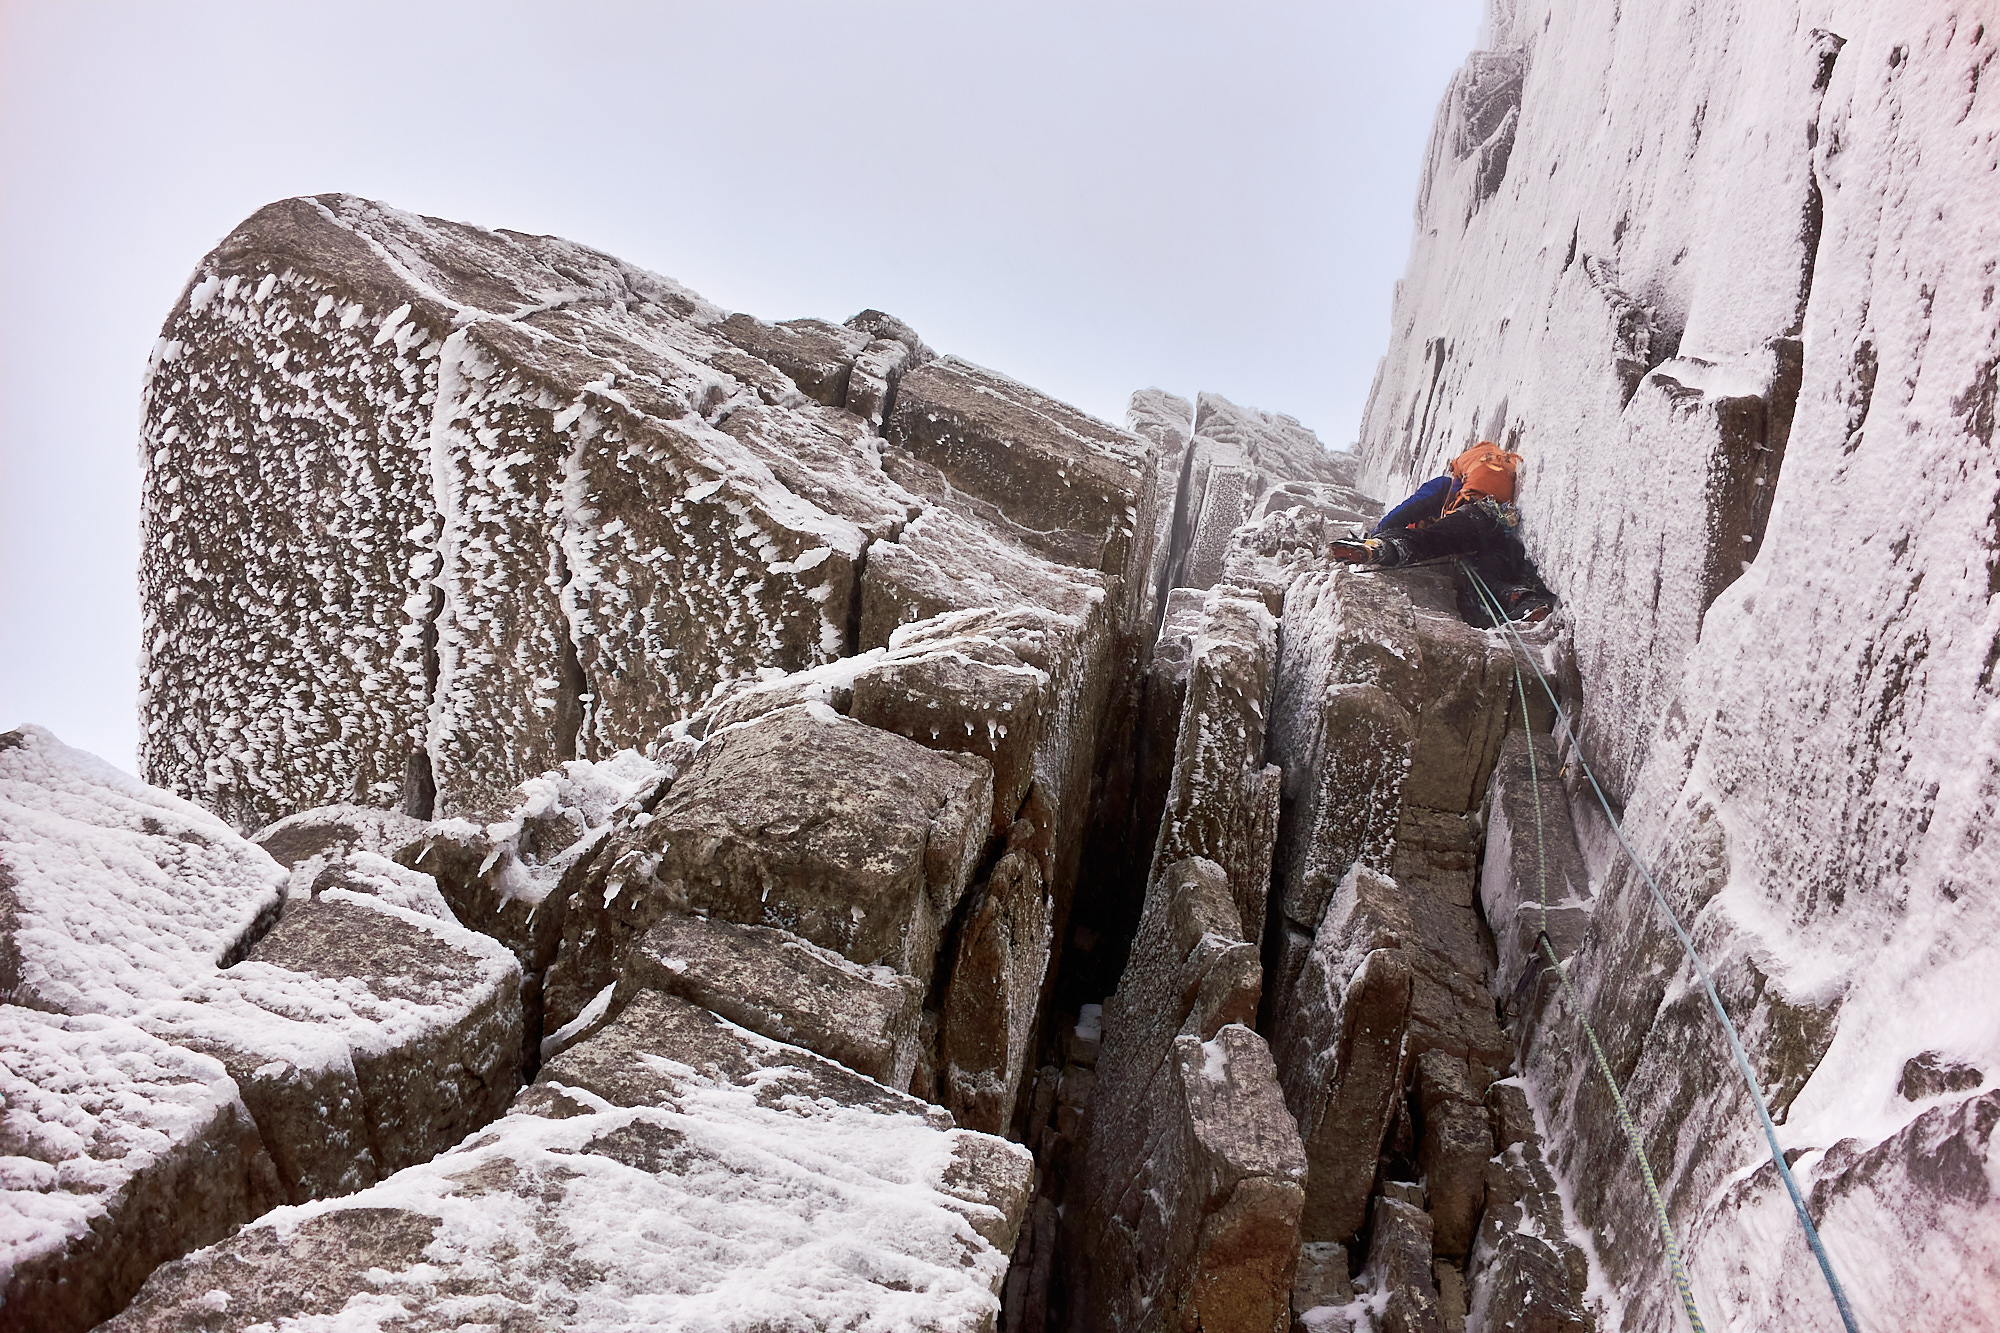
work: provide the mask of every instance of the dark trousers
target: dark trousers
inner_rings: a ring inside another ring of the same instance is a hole
[[[1488,503],[1469,504],[1422,529],[1406,529],[1392,534],[1407,546],[1411,563],[1456,556],[1462,557],[1511,611],[1526,598],[1552,598],[1515,531],[1501,520],[1495,507]],[[1469,619],[1484,624],[1488,617],[1478,613],[1481,604],[1467,590],[1461,601]]]

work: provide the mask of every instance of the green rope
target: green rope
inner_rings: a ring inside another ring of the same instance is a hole
[[[1597,1066],[1611,1095],[1620,1127],[1637,1161],[1645,1189],[1653,1209],[1676,1290],[1694,1333],[1705,1333],[1705,1327],[1696,1304],[1677,1239],[1638,1130],[1596,1033],[1585,1015],[1583,1001],[1570,982],[1565,968],[1555,953],[1547,930],[1549,907],[1542,797],[1532,723],[1522,676],[1518,664],[1514,668],[1515,685],[1522,712],[1535,814],[1538,898],[1541,923],[1536,942],[1541,953],[1555,973],[1577,1016]]]
[[[1793,1205],[1794,1212],[1834,1301],[1846,1333],[1858,1333],[1858,1323],[1797,1182],[1781,1150],[1770,1111],[1735,1026],[1722,1003],[1713,980],[1656,879],[1628,839],[1579,746],[1576,756],[1617,840],[1646,883],[1654,901],[1688,958],[1722,1027],[1736,1065],[1751,1095],[1772,1161]],[[1503,613],[1496,597],[1479,574],[1461,559],[1458,564],[1470,579],[1496,628],[1502,628]],[[1517,655],[1516,682],[1525,697],[1517,659],[1529,656],[1524,641],[1508,620],[1505,627]],[[1542,689],[1560,718],[1560,709],[1553,691],[1540,667],[1529,658]],[[1572,744],[1576,744],[1576,733],[1570,729]]]

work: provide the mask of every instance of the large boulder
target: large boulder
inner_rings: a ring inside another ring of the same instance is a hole
[[[698,705],[717,682],[762,668],[797,669],[844,654],[864,547],[901,529],[916,503],[881,472],[868,423],[841,410],[850,367],[874,335],[812,320],[774,326],[727,314],[669,281],[569,242],[428,219],[338,194],[280,201],[256,212],[208,254],[163,328],[145,393],[145,774],[247,827],[334,801],[399,807],[416,816],[491,814],[517,780],[565,761],[647,743]]]
[[[269,1217],[220,1244],[160,1270],[110,1331],[205,1329],[221,1333],[360,1312],[414,1330],[459,1330],[469,1318],[499,1326],[804,1327],[903,1328],[971,1333],[995,1325],[1000,1284],[1027,1199],[1032,1164],[1021,1148],[952,1127],[948,1115],[801,1050],[751,1035],[681,1000],[643,991],[607,1029],[555,1059],[509,1114],[472,1142],[356,1197]]]
[[[218,1062],[151,1037],[127,1022],[98,1016],[68,1017],[4,1005],[0,1015],[0,1208],[9,1220],[0,1243],[0,1326],[43,1333],[78,1333],[119,1311],[157,1264],[218,1240],[279,1201],[276,1174],[233,1082]]]
[[[711,736],[652,811],[616,830],[569,904],[562,954],[548,976],[547,1023],[552,1027],[571,1021],[602,988],[617,981],[630,945],[667,912],[702,912],[737,923],[781,928],[864,966],[883,965],[928,984],[944,929],[966,888],[991,832],[992,769],[982,758],[933,751],[896,735],[851,721],[820,703],[781,709]]]

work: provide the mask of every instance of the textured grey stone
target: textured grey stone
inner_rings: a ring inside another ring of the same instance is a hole
[[[1361,1282],[1368,1290],[1387,1296],[1377,1327],[1385,1333],[1443,1333],[1443,1320],[1433,1273],[1432,1224],[1428,1215],[1406,1203],[1384,1198],[1376,1201],[1367,1263]]]
[[[0,1207],[10,1219],[0,1249],[0,1327],[39,1333],[79,1333],[118,1312],[156,1265],[216,1240],[281,1200],[278,1180],[252,1120],[221,1064],[147,1035],[126,1022],[98,1017],[66,1017],[0,1005],[0,1104],[8,1108],[0,1127]]]
[[[1018,817],[1037,768],[1049,715],[1054,712],[1053,681],[1002,645],[983,636],[967,636],[910,646],[855,676],[848,715],[856,721],[899,735],[932,749],[975,754],[992,764],[994,777],[993,833],[1004,833]]]
[[[785,372],[807,397],[830,407],[841,407],[847,394],[850,368],[870,339],[856,330],[814,319],[796,319],[773,324],[738,313],[721,322],[716,332],[753,356]]]
[[[843,404],[846,409],[878,429],[892,407],[895,388],[912,360],[907,345],[893,339],[879,338],[866,344],[855,357],[850,371]]]
[[[235,970],[243,994],[271,1013],[330,1026],[347,1039],[366,1115],[370,1149],[384,1174],[427,1159],[501,1113],[516,1090],[523,1041],[519,965],[496,945],[467,930],[344,892],[331,890],[317,900],[292,903],[285,916]]]
[[[1158,1318],[1172,1326],[1285,1328],[1306,1165],[1295,1127],[1285,1110],[1268,1047],[1245,1024],[1255,1020],[1261,973],[1255,946],[1243,940],[1236,903],[1219,865],[1192,858],[1166,868],[1152,886],[1119,990],[1104,1006],[1102,1043],[1091,1100],[1089,1148],[1084,1162],[1080,1254],[1088,1259],[1073,1309],[1093,1326],[1112,1327]]]
[[[948,1116],[808,1052],[753,1035],[674,998],[643,991],[607,1029],[551,1061],[549,1077],[475,1140],[368,1192],[303,1216],[256,1225],[156,1273],[131,1308],[109,1327],[117,1333],[202,1329],[224,1333],[368,1313],[398,1328],[443,1333],[475,1320],[510,1328],[687,1326],[725,1316],[729,1327],[890,1327],[937,1331],[991,1327],[999,1305],[996,1293],[1027,1202],[1032,1165],[1022,1149],[950,1126]]]
[[[917,1055],[917,1032],[924,991],[914,979],[884,967],[864,967],[779,929],[669,913],[652,926],[628,952],[619,991],[628,998],[641,989],[676,995],[763,1036],[805,1048],[898,1090],[907,1088]]]
[[[785,708],[711,737],[649,815],[614,831],[570,901],[561,956],[548,975],[546,1020],[551,1027],[570,1022],[602,987],[618,979],[629,944],[667,912],[706,912],[721,919],[785,929],[862,965],[885,965],[927,984],[944,928],[966,887],[991,831],[991,767],[973,756],[943,754],[835,714],[822,704]]]
[[[908,489],[976,516],[1053,560],[1143,585],[1144,562],[1150,538],[1151,512],[1144,514],[1145,532],[1139,531],[1140,508],[1151,508],[1150,452],[1143,441],[983,368],[947,356],[903,376],[894,412],[885,426],[884,469]]]
[[[1187,857],[1204,857],[1222,866],[1237,902],[1240,936],[1246,940],[1261,941],[1278,812],[1279,774],[1263,765],[1265,723],[1271,676],[1277,651],[1276,623],[1262,604],[1218,591],[1206,597],[1192,643],[1174,755],[1153,862],[1156,874]]]
[[[1080,620],[1103,619],[1106,579],[1089,571],[1069,568],[952,509],[941,505],[929,507],[894,540],[872,544],[861,578],[858,649],[885,647],[900,627],[955,611],[1031,606]]]
[[[900,527],[915,502],[879,471],[866,423],[838,410],[849,364],[870,335],[811,320],[772,326],[724,313],[672,283],[572,243],[418,217],[342,194],[273,203],[243,223],[209,255],[168,320],[147,387],[144,612],[149,615],[146,774],[250,827],[336,800],[449,815],[490,813],[516,781],[567,760],[646,743],[697,707],[717,681],[764,668],[801,669],[847,652],[858,562],[867,541]],[[782,372],[721,336],[721,326],[786,365]],[[244,468],[245,441],[256,441],[257,469]]]
[[[1479,886],[1485,918],[1492,930],[1499,958],[1493,988],[1499,996],[1511,996],[1538,955],[1537,938],[1544,928],[1543,893],[1547,901],[1546,929],[1558,958],[1569,958],[1579,946],[1589,922],[1591,893],[1588,871],[1578,845],[1553,738],[1511,730],[1507,735],[1491,781],[1486,853]]]
[[[1051,959],[1053,906],[1033,844],[1037,833],[1031,821],[1021,820],[1010,834],[1010,847],[979,886],[961,923],[941,1015],[939,1055],[943,1103],[964,1127],[988,1133],[1003,1134],[1011,1127]]]
[[[399,812],[349,804],[336,804],[303,811],[270,824],[250,838],[287,869],[296,869],[316,856],[332,859],[337,855],[359,850],[394,859],[397,852],[422,837],[428,827],[427,822]]]

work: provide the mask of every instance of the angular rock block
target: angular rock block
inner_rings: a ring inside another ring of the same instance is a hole
[[[1288,1003],[1279,1006],[1274,1048],[1288,1105],[1301,1129],[1310,1166],[1303,1226],[1306,1241],[1346,1242],[1364,1223],[1377,1165],[1403,1084],[1403,1051],[1410,1020],[1415,971],[1402,945],[1412,930],[1406,904],[1395,882],[1357,865],[1343,881],[1305,958]]]
[[[940,1019],[940,1078],[943,1103],[964,1127],[1004,1135],[1012,1124],[1051,958],[1053,901],[1045,885],[1040,858],[1033,852],[1034,826],[1024,819],[1015,825],[1008,849],[980,887],[961,923]]]
[[[669,281],[571,243],[417,217],[343,194],[279,201],[247,219],[208,256],[165,325],[145,390],[145,774],[248,827],[331,802],[402,807],[415,815],[490,813],[517,780],[567,760],[649,742],[701,703],[716,682],[765,668],[795,670],[844,654],[863,548],[906,523],[916,501],[881,472],[867,424],[841,411],[851,365],[876,335],[810,320],[771,326],[723,312]]]
[[[1255,945],[1242,939],[1237,906],[1221,867],[1196,857],[1167,868],[1148,889],[1145,909],[1118,992],[1106,1004],[1090,1117],[1090,1142],[1084,1165],[1080,1252],[1088,1266],[1074,1300],[1091,1326],[1111,1327],[1139,1319],[1148,1308],[1171,1312],[1189,1325],[1285,1326],[1306,1163],[1264,1040],[1244,1025],[1254,1021],[1262,976]]]
[[[1486,1108],[1498,1130],[1499,1153],[1485,1164],[1485,1205],[1469,1267],[1472,1312],[1483,1327],[1528,1330],[1538,1333],[1577,1333],[1595,1326],[1586,1297],[1590,1279],[1588,1259],[1573,1242],[1555,1180],[1545,1163],[1541,1137],[1520,1085],[1511,1082],[1495,1084],[1487,1093]]]
[[[1481,832],[1473,816],[1406,807],[1397,830],[1392,872],[1405,898],[1412,929],[1405,942],[1415,973],[1409,1041],[1411,1057],[1434,1048],[1471,1064],[1473,1083],[1481,1090],[1513,1062],[1514,1046],[1496,1023],[1490,987],[1492,946],[1475,904]]]
[[[869,341],[856,356],[850,371],[844,403],[846,410],[861,418],[878,430],[893,406],[894,393],[904,371],[910,366],[911,353],[904,344],[892,339],[883,338]]]
[[[1197,396],[1194,435],[1237,449],[1265,478],[1352,487],[1359,460],[1353,452],[1329,450],[1311,430],[1290,416],[1237,405],[1219,394],[1204,392]]]
[[[1269,689],[1277,652],[1277,623],[1261,603],[1216,591],[1207,596],[1193,641],[1173,761],[1153,863],[1157,870],[1195,855],[1222,865],[1237,901],[1240,938],[1261,941],[1278,812],[1279,774],[1262,763]]]
[[[472,1142],[362,1194],[299,1217],[253,1224],[225,1242],[161,1269],[110,1333],[203,1327],[221,1333],[358,1312],[409,1330],[455,1330],[469,1320],[513,1327],[874,1327],[945,1331],[993,1326],[999,1288],[1028,1197],[1032,1164],[1021,1148],[951,1127],[947,1115],[808,1053],[746,1033],[680,1000],[643,992],[608,1029],[557,1058],[511,1113]]]
[[[985,847],[991,827],[992,767],[974,756],[942,754],[895,735],[851,721],[819,703],[778,710],[712,737],[649,814],[614,831],[569,904],[561,955],[548,976],[545,1020],[552,1029],[573,1020],[602,988],[618,980],[630,945],[666,913],[705,913],[724,920],[783,929],[865,966],[884,965],[927,985],[943,932]]]
[[[80,1333],[121,1309],[156,1265],[216,1240],[281,1201],[275,1172],[235,1086],[218,1062],[149,1036],[128,1023],[100,1016],[66,1017],[5,1005],[0,1017],[0,1206],[8,1220],[0,1246],[0,1325],[43,1333]]]
[[[1101,574],[1067,567],[944,505],[931,505],[893,539],[871,545],[861,576],[857,650],[887,646],[900,627],[955,611],[1032,606],[1079,619],[1099,619],[1109,583]]]
[[[741,313],[724,320],[715,331],[754,357],[786,373],[806,396],[826,406],[841,407],[847,395],[850,371],[857,356],[871,341],[865,333],[814,319],[790,320],[772,324]]]
[[[1512,654],[1458,617],[1448,579],[1440,571],[1422,570],[1403,585],[1413,604],[1411,626],[1421,672],[1418,698],[1407,703],[1418,720],[1404,800],[1415,806],[1454,812],[1475,810],[1483,799],[1514,698]]]
[[[1035,773],[1046,724],[1055,706],[1050,678],[998,643],[982,637],[967,636],[910,646],[855,676],[848,715],[856,721],[908,738],[931,749],[975,754],[992,765],[994,786],[993,833],[1003,834],[1018,817]]]
[[[864,967],[782,930],[670,913],[646,932],[628,954],[621,988],[628,996],[644,989],[678,996],[764,1037],[802,1047],[898,1090],[907,1088],[916,1061],[918,1026],[924,995],[916,980],[885,967]]]
[[[1152,387],[1136,391],[1129,401],[1125,422],[1127,430],[1152,445],[1154,456],[1154,488],[1161,499],[1155,508],[1150,560],[1146,579],[1151,604],[1150,613],[1140,619],[1142,628],[1157,624],[1170,587],[1169,574],[1174,555],[1175,513],[1193,430],[1194,408],[1187,400]]]
[[[432,878],[457,921],[504,944],[516,957],[525,973],[539,972],[553,961],[561,939],[564,899],[549,878],[530,874],[517,857],[515,846],[494,837],[486,828],[460,818],[426,825],[424,834],[400,850],[400,863]]]
[[[1141,587],[1152,522],[1150,452],[1142,440],[1087,416],[1020,383],[955,358],[945,357],[903,376],[894,412],[885,425],[884,469],[909,490],[963,510],[1062,564],[1098,571]]]
[[[1589,922],[1591,889],[1588,871],[1578,845],[1553,738],[1516,731],[1508,732],[1491,781],[1484,864],[1479,883],[1480,898],[1498,953],[1493,993],[1509,997],[1538,956],[1538,936],[1546,929],[1558,958],[1569,958],[1580,944]]]
[[[1059,922],[1074,889],[1115,673],[1116,650],[1101,603],[1094,603],[1090,615],[1070,616],[1027,605],[946,615],[902,629],[895,640],[900,651],[915,652],[933,644],[948,648],[959,639],[974,637],[989,640],[1046,677],[1031,797],[1021,811],[1047,832],[1047,880],[1058,902]]]
[[[396,811],[350,804],[336,804],[299,812],[281,819],[256,833],[251,840],[288,869],[298,870],[316,857],[329,862],[359,850],[393,859],[398,851],[422,837],[428,828],[427,822]]]
[[[0,734],[0,1001],[56,1013],[130,1014],[147,1004],[172,1000],[181,988],[240,956],[278,916],[288,875],[283,868],[203,809],[136,780],[35,726]]]
[[[517,1088],[522,1035],[519,964],[504,947],[476,932],[358,894],[332,889],[311,902],[294,902],[280,922],[240,963],[215,979],[266,1013],[331,1029],[348,1044],[365,1113],[371,1154],[384,1174],[427,1159],[501,1113]]]
[[[1190,520],[1186,547],[1172,576],[1175,586],[1205,589],[1213,587],[1220,578],[1229,552],[1232,535],[1250,515],[1259,478],[1247,459],[1238,450],[1198,436],[1193,440],[1187,509]]]
[[[1393,866],[1394,833],[1401,819],[1403,782],[1410,770],[1409,755],[1415,725],[1410,713],[1376,685],[1332,685],[1323,696],[1316,721],[1324,739],[1318,746],[1321,767],[1305,773],[1289,830],[1281,829],[1279,859],[1284,872],[1282,909],[1288,919],[1310,933],[1317,928],[1336,889],[1350,870],[1358,866],[1385,873]]]
[[[1385,1300],[1377,1327],[1386,1333],[1445,1333],[1433,1268],[1432,1223],[1428,1215],[1411,1204],[1386,1197],[1378,1199],[1362,1286]]]
[[[1437,1257],[1462,1261],[1470,1249],[1485,1201],[1486,1166],[1494,1153],[1494,1136],[1478,1090],[1473,1087],[1464,1062],[1434,1050],[1417,1057],[1416,1080],[1421,1126],[1417,1157],[1426,1185],[1428,1211],[1434,1222],[1433,1249]]]
[[[1295,1126],[1285,1108],[1268,1046],[1249,1028],[1232,1022],[1205,1043],[1186,1033],[1176,1038],[1174,1052],[1185,1110],[1188,1148],[1181,1160],[1191,1177],[1208,1191],[1194,1211],[1203,1220],[1172,1299],[1184,1327],[1240,1333],[1275,1333],[1289,1327],[1291,1287],[1297,1260],[1306,1163]]]

